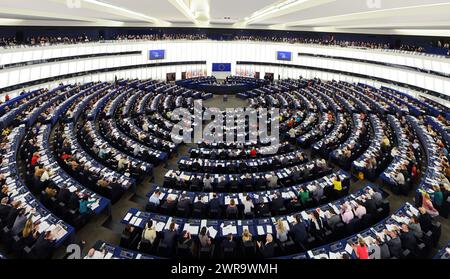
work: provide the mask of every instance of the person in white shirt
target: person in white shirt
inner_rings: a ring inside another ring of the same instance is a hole
[[[296,136],[296,132],[294,128],[291,128],[289,131],[289,135],[291,139],[294,139]]]
[[[149,128],[149,127],[147,122],[144,122],[142,126],[142,130],[146,132],[148,132]]]
[[[243,201],[242,202],[244,206],[244,214],[248,214],[252,213],[252,209],[254,208],[254,205],[250,197],[250,196],[247,195],[245,200]]]
[[[40,180],[41,182],[45,182],[49,180],[52,174],[51,170],[48,168],[46,168],[44,172],[41,176]]]
[[[203,186],[203,191],[208,192],[206,191],[210,191],[212,190],[212,186],[213,178],[210,177],[209,174],[206,174],[205,178],[203,180],[204,188]]]
[[[137,144],[136,143],[134,147],[133,154],[134,156],[138,156],[140,154],[141,150],[140,146]]]
[[[276,188],[278,184],[277,185],[278,181],[278,177],[274,174],[270,174],[268,178],[268,184],[269,188]]]
[[[360,219],[367,213],[366,210],[366,208],[361,204],[359,202],[355,210],[355,216],[359,218]]]
[[[398,186],[399,185],[404,185],[405,183],[405,178],[402,172],[398,172],[396,176],[395,175],[394,179]]]
[[[161,193],[158,189],[158,191],[154,192],[150,198],[149,199],[149,203],[153,204],[157,206],[160,205],[160,197]]]

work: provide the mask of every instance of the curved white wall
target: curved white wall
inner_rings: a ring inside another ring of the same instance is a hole
[[[422,68],[450,74],[450,61],[444,58],[396,53],[379,50],[367,50],[311,45],[258,42],[224,41],[156,41],[154,42],[124,42],[94,43],[75,45],[32,48],[4,49],[0,50],[0,64],[4,64],[60,57],[100,53],[114,53],[130,51],[142,51],[142,55],[134,55],[90,58],[71,61],[64,61],[0,70],[0,88],[35,80],[66,74],[122,66],[168,62],[195,61],[208,61],[206,66],[193,65],[136,69],[124,71],[120,71],[119,77],[144,78],[165,79],[165,72],[177,72],[177,78],[181,77],[181,71],[207,70],[207,74],[211,74],[212,62],[232,63],[232,74],[240,73],[246,66],[236,65],[236,61],[264,62],[271,63],[288,64],[338,70],[382,78],[412,85],[450,95],[450,79],[411,70],[335,59],[298,56],[297,53],[307,53],[363,59],[381,62],[385,62]],[[275,77],[288,78],[298,78],[300,70],[275,66],[273,67],[261,67],[261,77],[266,72],[274,73]],[[148,61],[148,51],[157,49],[166,49],[166,60]],[[276,51],[292,51],[292,62],[276,61]],[[95,76],[105,77],[107,81],[117,73],[104,73]],[[311,77],[307,72],[303,70],[303,77]],[[254,67],[248,71],[257,71]]]

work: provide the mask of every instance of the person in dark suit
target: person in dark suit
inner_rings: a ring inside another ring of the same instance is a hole
[[[296,223],[293,227],[292,230],[293,237],[296,243],[306,244],[304,243],[306,243],[308,239],[308,235],[306,223],[301,221],[300,215],[295,215]]]
[[[276,196],[271,202],[271,205],[272,211],[277,212],[279,212],[280,209],[284,207],[284,200],[279,192],[278,193],[277,191]]]
[[[222,250],[224,251],[225,249],[234,250],[236,247],[236,243],[233,238],[233,236],[230,232],[230,234],[228,234],[226,239],[223,241],[222,242]]]
[[[220,213],[220,202],[218,198],[217,199],[217,194],[215,193],[213,193],[213,196],[209,203],[210,210],[219,211]]]
[[[424,207],[420,207],[419,210],[420,214],[419,215],[419,222],[422,229],[422,231],[427,232],[432,229],[432,219],[431,215],[427,213],[426,209]]]
[[[176,242],[177,233],[175,227],[176,227],[176,223],[174,222],[172,222],[169,227],[169,229],[164,232],[163,237],[163,243],[166,244],[170,252],[173,249]]]
[[[190,212],[191,203],[191,199],[187,196],[182,196],[179,201],[177,207],[179,209],[183,210],[185,212]]]
[[[407,249],[413,252],[417,249],[417,241],[416,237],[413,232],[409,230],[409,226],[406,224],[402,224],[401,229],[400,237],[403,249]]]
[[[205,212],[207,205],[207,197],[203,196],[199,196],[197,200],[193,205],[194,212],[195,211],[197,211],[202,213]]]
[[[274,248],[273,237],[271,234],[267,234],[266,238],[266,242],[265,244],[261,244],[263,243],[259,241],[258,240],[257,245],[261,254],[264,258],[269,258],[274,257]]]
[[[51,231],[47,231],[39,236],[36,242],[32,248],[33,254],[36,258],[41,259],[46,259],[50,258],[53,247],[54,241],[51,234]]]
[[[226,188],[228,184],[227,180],[223,177],[220,177],[217,186],[220,189],[226,189]]]
[[[265,203],[263,198],[261,196],[260,198],[257,205],[256,206],[256,211],[259,217],[264,216],[270,214],[270,210],[269,206]]]
[[[69,198],[67,202],[68,209],[69,208],[74,210],[79,208],[80,200],[78,195],[78,191],[77,191],[73,193],[69,193]]]
[[[377,206],[375,201],[370,195],[366,195],[365,198],[366,198],[363,204],[363,205],[366,209],[366,211],[368,214],[375,215],[377,211]]]
[[[12,201],[12,206],[8,213],[8,214],[4,220],[3,219],[4,223],[3,224],[9,228],[12,228],[17,217],[19,213],[19,208],[21,204],[21,201],[14,201],[13,203]]]
[[[400,237],[399,238],[397,233],[398,232],[385,230],[384,233],[390,236],[391,239],[388,242],[387,240],[387,244],[389,248],[390,255],[395,257],[399,259],[401,258],[402,250],[402,243]]]
[[[165,201],[161,207],[164,208],[164,212],[169,213],[173,212],[177,204],[176,200],[169,196]]]
[[[4,220],[9,214],[9,213],[12,208],[8,203],[8,198],[6,197],[2,199],[0,205],[0,220]]]

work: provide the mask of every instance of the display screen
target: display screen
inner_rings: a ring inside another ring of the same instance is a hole
[[[149,54],[150,60],[160,60],[165,59],[165,50],[150,50]]]
[[[291,61],[292,59],[292,54],[291,52],[279,51],[277,53],[277,60],[284,61]]]

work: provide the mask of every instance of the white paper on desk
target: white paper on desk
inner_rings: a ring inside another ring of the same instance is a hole
[[[415,208],[411,206],[410,205],[409,209],[413,215],[414,214],[416,217],[418,215],[419,211]]]
[[[69,191],[73,193],[74,192],[78,189],[74,186],[72,186],[68,188]]]
[[[270,225],[266,225],[266,228],[267,234],[272,234],[273,233],[272,226]]]
[[[50,226],[47,222],[43,222],[41,223],[40,223],[38,231],[40,232],[38,233],[42,233],[47,230]]]
[[[137,218],[135,221],[134,225],[137,227],[139,227],[143,219],[141,218]]]
[[[314,257],[316,259],[329,259],[328,255],[326,254],[320,254]]]
[[[127,214],[124,219],[124,221],[129,222],[129,221],[132,216],[132,214],[131,213],[127,213]]]
[[[351,255],[353,253],[353,249],[352,246],[347,243],[345,249],[346,252]]]
[[[137,218],[138,217],[133,216],[130,221],[130,222],[128,223],[133,224],[136,222]]]
[[[261,236],[261,235],[265,235],[264,228],[261,226],[257,226],[257,234]]]
[[[337,254],[330,251],[329,254],[329,259],[337,259]]]
[[[307,253],[308,255],[311,259],[314,258],[314,255],[310,249]]]
[[[113,254],[109,252],[105,255],[104,259],[111,259],[113,256]]]

